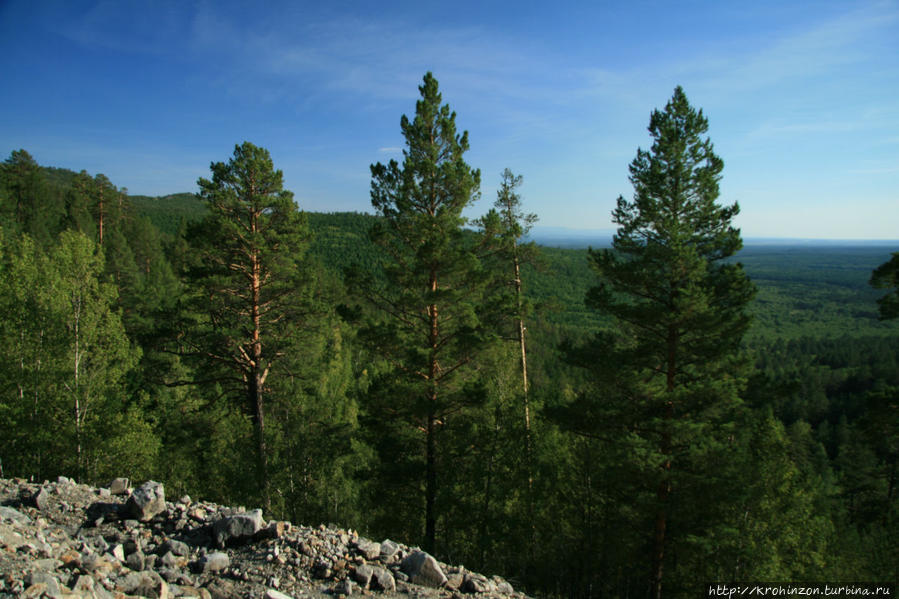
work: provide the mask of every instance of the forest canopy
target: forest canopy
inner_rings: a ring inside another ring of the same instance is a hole
[[[727,173],[711,142],[715,121],[690,104],[681,87],[649,120],[650,148],[638,151],[629,168],[633,197],[619,199],[612,219],[619,228],[610,248],[562,249],[528,244],[527,173],[483,173],[466,161],[470,142],[430,72],[422,81],[419,101],[398,122],[406,143],[402,160],[370,167],[372,213],[308,213],[285,186],[269,151],[246,141],[216,157],[196,191],[159,198],[129,195],[103,175],[42,166],[25,150],[13,151],[0,169],[0,475],[45,480],[61,474],[99,485],[117,476],[162,480],[168,489],[225,503],[264,507],[271,516],[304,523],[337,522],[372,536],[395,537],[481,571],[500,573],[531,593],[550,596],[695,596],[701,582],[741,580],[897,580],[899,569],[899,333],[895,318],[896,247],[743,247],[732,221],[739,208],[719,198],[719,182]],[[500,184],[496,203],[478,219],[466,219],[487,176]]]

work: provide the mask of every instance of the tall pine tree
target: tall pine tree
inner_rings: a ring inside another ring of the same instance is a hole
[[[305,218],[294,203],[292,193],[283,189],[283,172],[274,169],[269,152],[248,142],[236,146],[232,157],[227,163],[219,162],[211,164],[212,179],[199,179],[200,196],[208,208],[209,214],[192,232],[192,242],[195,246],[194,261],[189,273],[194,320],[187,322],[181,341],[181,353],[202,363],[202,382],[220,385],[223,393],[237,399],[252,421],[254,430],[256,488],[267,511],[271,505],[268,449],[266,442],[266,391],[272,387],[270,377],[290,375],[286,365],[298,340],[297,333],[307,326],[311,309],[312,274],[304,258],[310,236]]]
[[[468,134],[457,135],[454,112],[442,102],[436,79],[428,72],[421,86],[414,119],[402,116],[401,128],[406,140],[403,163],[372,164],[371,199],[381,219],[373,231],[373,240],[384,254],[384,278],[366,277],[355,280],[355,286],[373,308],[374,319],[362,334],[374,351],[389,363],[390,373],[380,378],[369,396],[380,398],[380,405],[369,408],[389,418],[399,428],[382,450],[402,456],[409,468],[394,468],[407,474],[405,484],[424,491],[424,546],[433,552],[441,512],[439,487],[441,467],[450,468],[449,453],[440,449],[441,434],[479,395],[465,385],[487,338],[495,335],[491,321],[495,306],[490,305],[487,284],[490,274],[479,261],[480,236],[464,231],[462,211],[477,198],[481,174],[464,162],[463,154],[468,150]]]
[[[660,598],[672,511],[672,497],[678,493],[678,482],[694,474],[705,452],[723,437],[718,426],[731,419],[741,385],[739,347],[750,320],[745,310],[755,291],[739,263],[728,261],[742,246],[740,234],[730,223],[739,210],[737,205],[721,206],[716,203],[723,164],[706,136],[708,122],[701,112],[691,107],[679,86],[663,111],[653,111],[648,129],[654,141],[649,151],[639,150],[630,167],[630,180],[635,188],[632,202],[619,197],[612,218],[618,226],[612,249],[589,251],[600,284],[588,292],[587,305],[613,318],[616,325],[572,357],[593,372],[601,398],[589,401],[574,427],[592,427],[592,433],[633,445],[632,454],[642,469],[651,514],[650,595]]]

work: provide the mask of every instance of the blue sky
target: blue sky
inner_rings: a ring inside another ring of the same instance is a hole
[[[524,176],[523,201],[548,226],[611,230],[610,214],[618,195],[632,196],[626,170],[637,149],[651,144],[646,128],[652,109],[663,107],[678,83],[710,120],[709,134],[725,164],[721,201],[741,203],[737,222],[746,237],[899,239],[899,1],[607,2],[228,2],[0,1],[0,154],[24,147],[42,164],[103,173],[131,193],[154,195],[196,190],[196,178],[208,175],[210,162],[228,160],[236,143],[248,140],[269,149],[301,208],[314,211],[369,211],[370,163],[401,157],[400,115],[412,113],[423,73],[432,70],[471,143],[468,162],[482,171],[482,196],[470,216],[487,211],[504,167]]]

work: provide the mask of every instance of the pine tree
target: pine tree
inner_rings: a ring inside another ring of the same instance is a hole
[[[522,238],[526,236],[537,219],[537,215],[532,213],[524,213],[521,207],[521,197],[515,190],[521,186],[523,178],[507,168],[503,171],[501,184],[493,209],[479,221],[486,235],[496,237],[499,245],[499,259],[506,263],[502,265],[510,269],[511,279],[510,283],[514,297],[516,338],[519,344],[522,379],[522,389],[525,396],[525,415],[526,429],[530,431],[530,419],[527,401],[527,396],[529,385],[527,371],[526,330],[524,319],[528,310],[522,289],[521,265],[534,261],[536,246],[532,243],[522,243]]]
[[[27,151],[21,149],[12,152],[9,158],[0,165],[0,224],[6,223],[9,230],[27,233],[40,244],[44,246],[51,244],[61,229],[61,223],[65,214],[64,200],[61,193],[47,185],[40,166]]]
[[[870,281],[871,285],[877,288],[891,290],[888,294],[878,299],[879,311],[881,320],[887,320],[899,317],[899,251],[892,254],[891,259],[883,264],[873,271]]]
[[[590,251],[590,260],[601,282],[588,292],[587,306],[614,318],[615,326],[582,350],[572,353],[572,358],[593,372],[603,400],[589,401],[578,428],[593,426],[593,434],[618,435],[622,442],[632,443],[654,495],[650,585],[655,598],[661,597],[671,498],[676,491],[680,463],[692,462],[722,435],[715,433],[715,425],[728,420],[737,404],[741,381],[738,350],[749,321],[745,308],[755,292],[740,265],[726,260],[741,248],[740,233],[730,223],[740,208],[716,204],[723,164],[705,135],[709,126],[705,117],[691,107],[679,86],[663,111],[653,111],[648,129],[654,141],[650,151],[639,150],[629,169],[635,192],[632,202],[619,197],[612,218],[618,226],[612,249]]]
[[[236,146],[230,161],[213,163],[211,180],[199,178],[200,197],[206,204],[209,214],[191,233],[195,251],[187,283],[192,291],[191,306],[195,316],[187,321],[181,339],[181,353],[203,368],[202,383],[220,385],[224,394],[239,398],[254,427],[256,488],[267,511],[271,505],[268,449],[266,442],[266,390],[271,387],[270,377],[290,374],[286,367],[299,331],[310,324],[312,273],[305,260],[310,235],[304,218],[294,202],[292,193],[283,189],[283,173],[274,169],[269,152],[248,142]]]
[[[507,289],[511,296],[509,302],[513,309],[511,324],[514,331],[511,336],[517,341],[521,379],[521,392],[524,433],[524,466],[527,478],[527,491],[528,513],[533,515],[533,457],[532,420],[527,362],[527,348],[525,319],[531,308],[523,292],[522,265],[535,263],[537,247],[533,242],[523,244],[522,239],[527,236],[537,219],[537,214],[523,212],[521,198],[516,190],[522,185],[523,177],[506,168],[502,174],[502,180],[493,209],[479,220],[484,235],[495,240],[497,247],[493,258],[496,262],[495,269],[508,275]],[[533,518],[529,518],[531,522],[533,538]]]
[[[383,279],[357,275],[350,282],[368,301],[376,316],[362,334],[376,354],[390,363],[390,375],[382,376],[370,395],[383,400],[378,410],[401,416],[404,430],[392,434],[390,451],[414,452],[410,447],[422,448],[424,468],[412,468],[411,484],[423,486],[425,510],[424,545],[427,550],[434,550],[440,513],[438,485],[441,456],[438,439],[449,423],[479,396],[465,386],[487,339],[493,336],[491,316],[495,311],[486,292],[489,275],[478,260],[479,237],[463,230],[465,220],[461,212],[477,198],[481,173],[466,164],[462,156],[469,148],[467,132],[457,135],[454,113],[442,102],[436,79],[428,72],[421,86],[414,119],[401,118],[401,128],[407,142],[402,167],[396,162],[372,165],[371,199],[380,219],[372,234],[384,257]]]

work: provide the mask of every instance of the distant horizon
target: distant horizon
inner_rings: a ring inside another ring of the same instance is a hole
[[[527,239],[542,245],[553,247],[585,247],[591,243],[600,246],[609,246],[616,230],[602,229],[585,229],[561,227],[550,227],[542,228],[536,225]],[[755,236],[742,236],[744,247],[782,246],[799,247],[813,247],[817,246],[838,247],[852,247],[893,248],[893,251],[899,251],[899,239],[828,238],[769,237]]]
[[[833,245],[859,244],[869,246],[881,245],[885,246],[896,245],[899,252],[899,237],[893,239],[887,238],[848,238],[748,236],[742,235],[743,243],[762,244],[794,243],[798,244],[821,243]],[[549,240],[569,240],[581,242],[587,240],[610,240],[617,230],[613,228],[602,228],[551,226],[536,224],[531,228],[532,234],[527,237],[539,237]],[[350,212],[376,215],[370,210],[304,210],[305,212],[320,213],[331,213]],[[156,196],[149,196],[145,194],[134,194],[129,191],[129,196],[146,197],[156,199],[186,194],[194,194],[195,192],[182,191]]]

